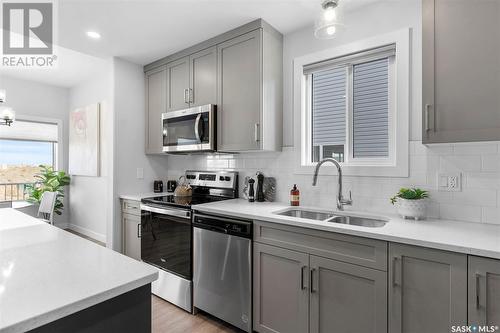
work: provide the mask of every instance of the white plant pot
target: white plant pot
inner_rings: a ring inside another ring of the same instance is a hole
[[[410,200],[406,199],[398,198],[396,204],[397,210],[399,215],[406,219],[409,218],[417,220],[425,219],[427,215],[427,199]]]

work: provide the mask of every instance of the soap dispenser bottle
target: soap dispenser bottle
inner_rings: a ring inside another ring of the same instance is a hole
[[[295,183],[294,185],[290,192],[290,205],[293,206],[299,206],[300,204],[300,192]]]

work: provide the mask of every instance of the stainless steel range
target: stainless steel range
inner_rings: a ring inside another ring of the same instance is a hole
[[[143,261],[154,266],[159,269],[159,279],[152,284],[152,293],[190,312],[193,308],[192,295],[192,248],[193,244],[192,237],[192,215],[191,206],[196,204],[238,198],[238,172],[204,171],[186,171],[185,176],[187,181],[192,187],[192,197],[176,197],[172,195],[144,198],[141,204],[141,257]]]

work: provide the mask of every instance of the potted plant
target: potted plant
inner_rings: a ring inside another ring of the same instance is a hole
[[[54,171],[51,166],[40,165],[41,172],[34,176],[38,180],[35,184],[26,186],[29,196],[27,201],[33,203],[40,204],[43,193],[47,191],[57,192],[57,198],[55,204],[54,211],[57,215],[61,215],[63,209],[64,187],[70,184],[70,177],[63,171]]]
[[[396,205],[399,216],[400,215],[404,218],[412,218],[416,220],[424,219],[426,218],[427,204],[427,199],[429,195],[427,191],[417,188],[401,188],[397,194],[390,199],[392,204]]]

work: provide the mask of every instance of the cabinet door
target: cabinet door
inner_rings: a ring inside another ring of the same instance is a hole
[[[260,29],[230,40],[218,45],[217,49],[218,65],[218,109],[217,113],[218,123],[218,150],[225,151],[243,151],[260,149],[260,132],[262,97],[262,33]]]
[[[190,107],[208,104],[216,104],[217,100],[216,92],[217,90],[217,57],[216,46],[203,50],[190,56]]]
[[[482,141],[500,140],[500,1],[440,0],[423,0],[423,143]]]
[[[145,74],[146,86],[146,148],[146,153],[151,154],[157,154],[162,153],[162,127],[161,114],[166,111],[166,67],[162,67],[151,71]]]
[[[389,280],[389,333],[415,333],[420,332],[449,333],[452,325],[466,325],[467,319],[467,259],[466,255],[447,252],[418,247],[396,244],[390,244],[389,251],[390,257]]]
[[[468,281],[469,285],[468,310],[469,325],[477,325],[500,326],[500,260],[488,259],[479,257],[469,256],[469,277]]]
[[[387,273],[377,270],[314,256],[310,256],[311,279],[310,308],[310,333],[318,333],[341,332],[345,333],[372,332],[387,332]]]
[[[189,107],[189,57],[185,57],[167,64],[166,66],[167,70],[167,112],[170,111],[185,109]]]
[[[306,254],[254,242],[254,331],[262,333],[304,333],[308,331],[308,319],[309,315],[308,306],[309,299],[308,274],[308,268],[309,256]]]
[[[125,255],[138,260],[141,260],[141,246],[139,234],[141,221],[139,216],[123,213],[122,216],[122,226],[124,231],[123,246]]]

